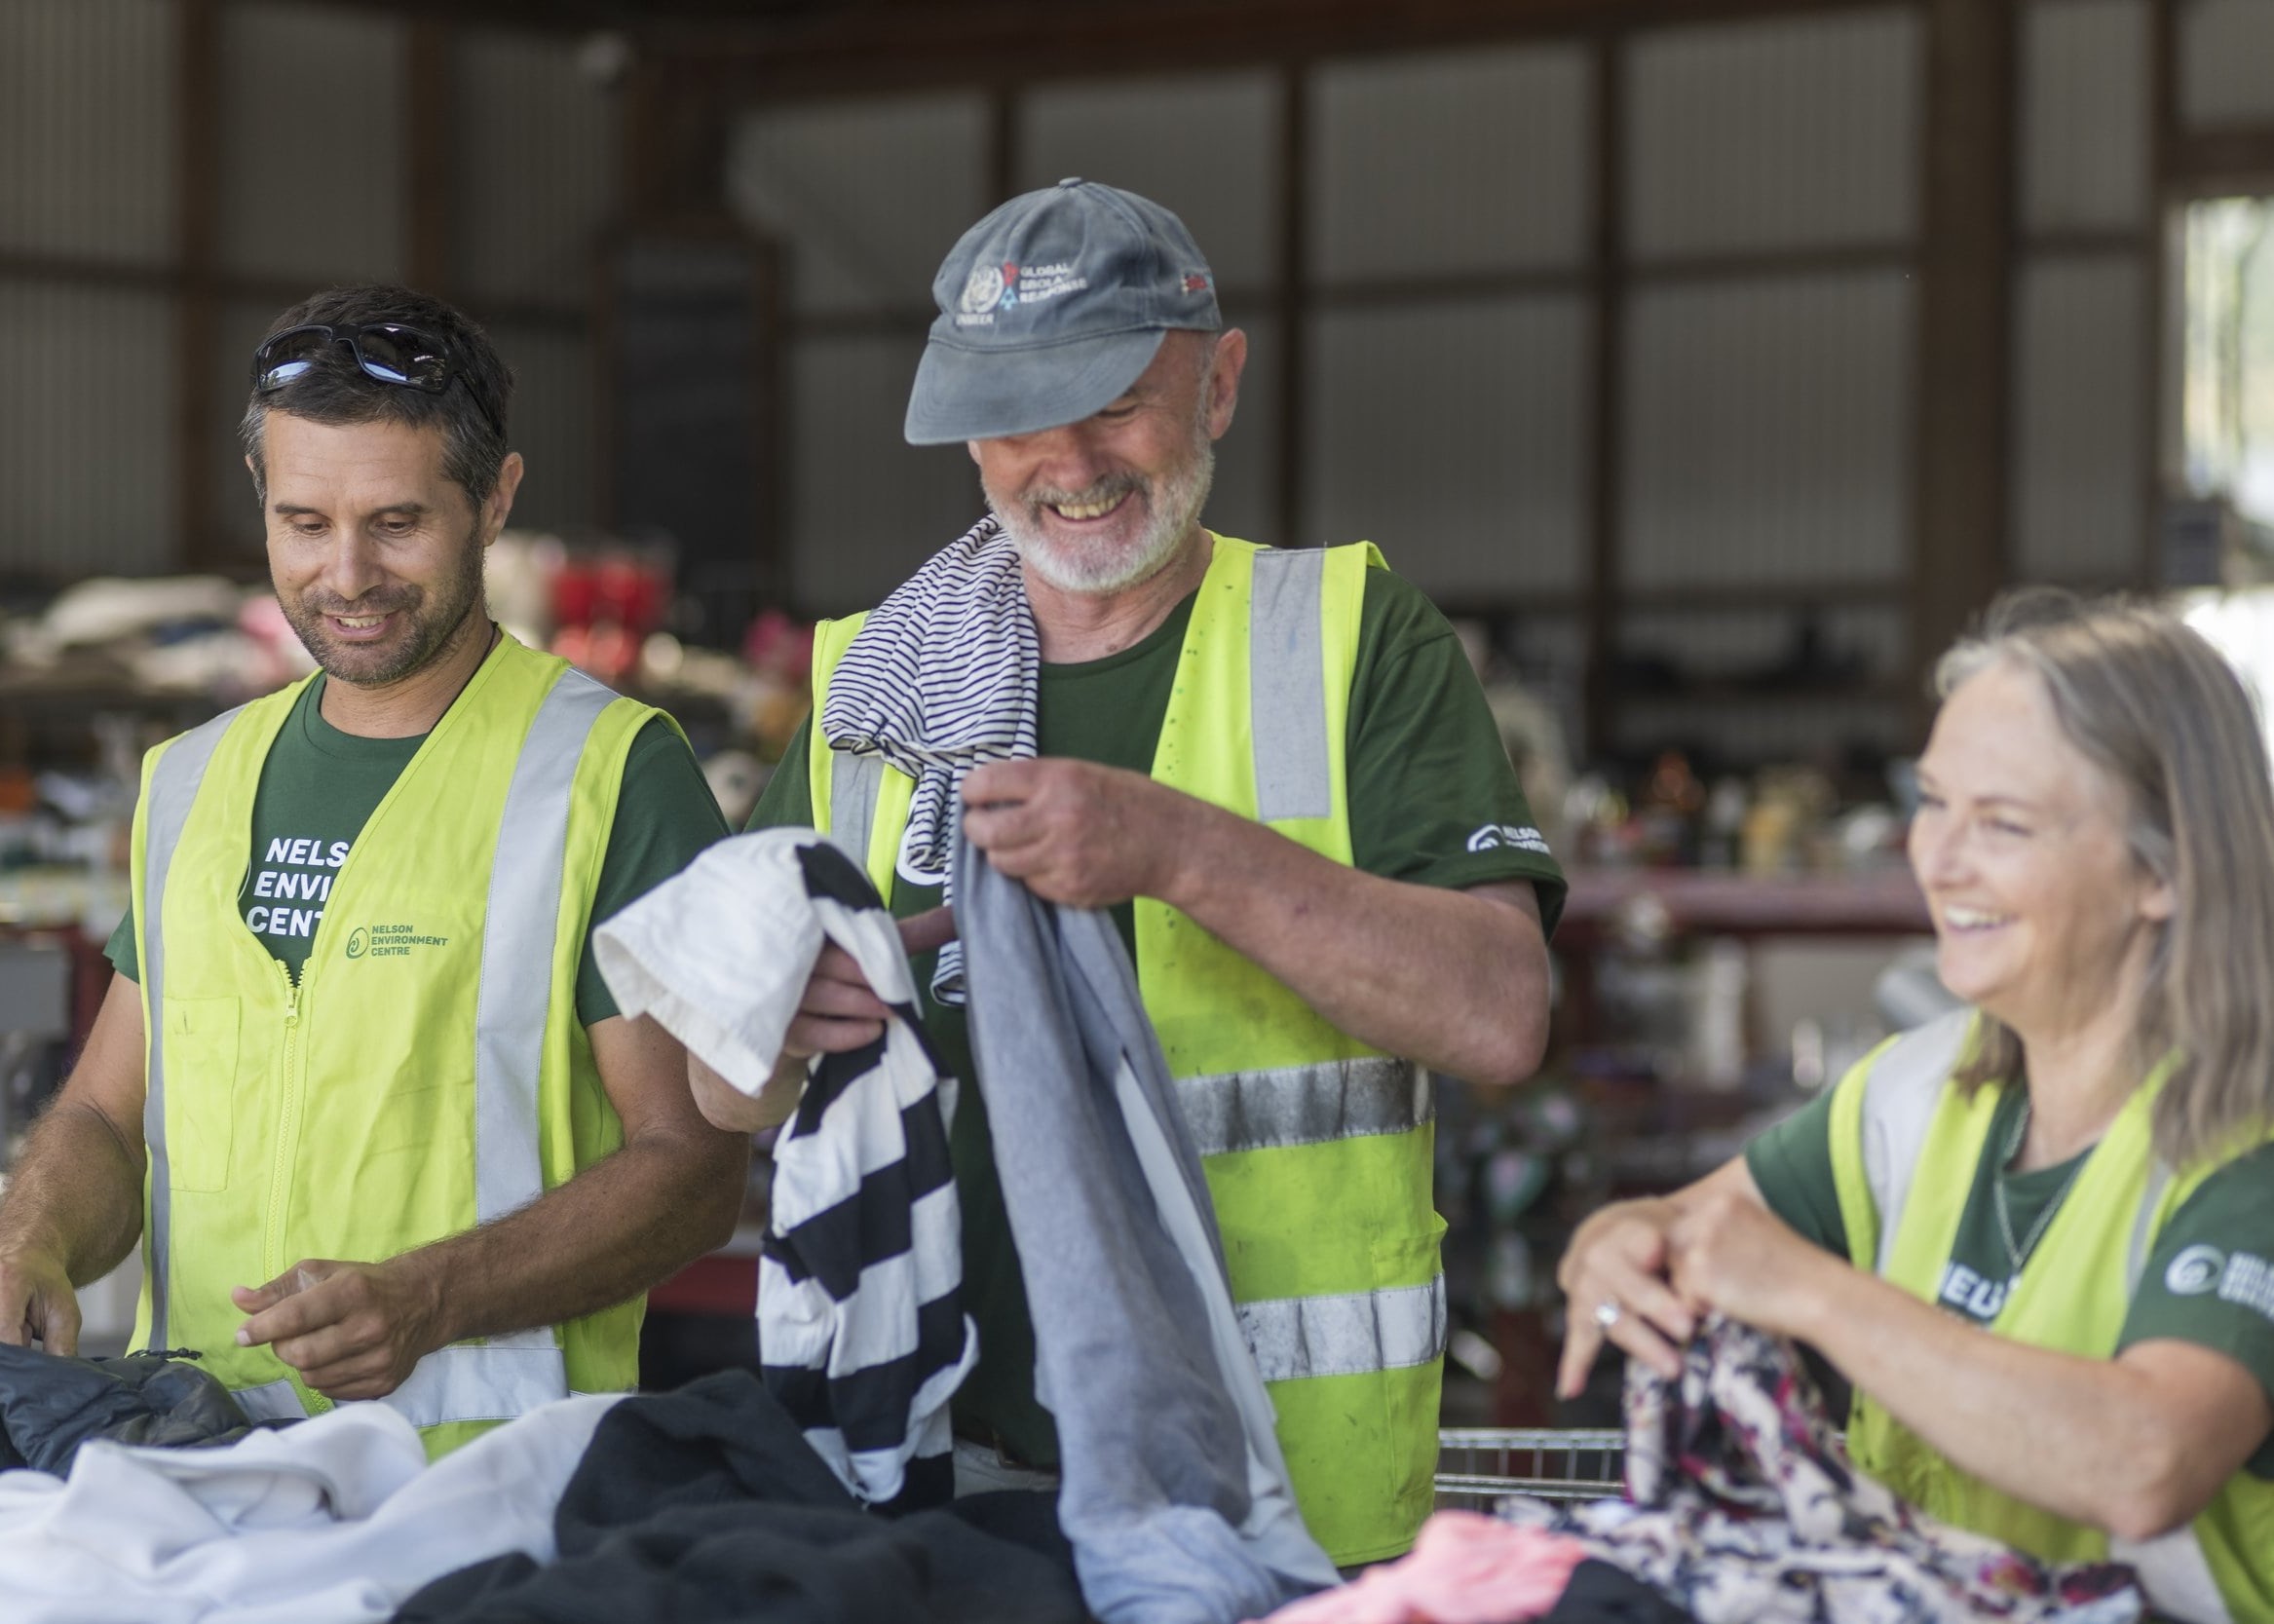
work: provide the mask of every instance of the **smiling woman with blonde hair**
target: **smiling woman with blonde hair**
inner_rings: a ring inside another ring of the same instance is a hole
[[[2274,1619],[2274,785],[2250,699],[2223,660],[2195,633],[2157,611],[2035,591],[2007,598],[1937,668],[1944,701],[1923,758],[1910,857],[1934,918],[1940,976],[1970,1008],[1884,1044],[1823,1098],[1752,1143],[1744,1155],[1675,1197],[1608,1207],[1580,1228],[1559,1273],[1573,1309],[1561,1380],[1573,1389],[1604,1338],[1668,1375],[1701,1315],[1714,1310],[1817,1346],[1854,1385],[1848,1443],[1857,1463],[1934,1514],[2058,1561],[2111,1555],[2139,1566],[2158,1611],[2194,1623]]]

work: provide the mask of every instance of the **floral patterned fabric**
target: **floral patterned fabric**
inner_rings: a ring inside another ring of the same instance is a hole
[[[1628,1499],[1559,1506],[1519,1497],[1502,1503],[1504,1519],[1579,1537],[1593,1556],[1623,1569],[1709,1624],[2141,1624],[2150,1616],[2133,1569],[2108,1564],[2051,1567],[1984,1535],[1940,1524],[1850,1465],[1824,1407],[1791,1343],[1717,1316],[1689,1343],[1679,1381],[1669,1381],[1630,1361],[1625,1391]]]

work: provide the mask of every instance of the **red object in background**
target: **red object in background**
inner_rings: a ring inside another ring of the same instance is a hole
[[[1494,1385],[1493,1425],[1505,1428],[1541,1428],[1555,1425],[1554,1375],[1560,1349],[1549,1332],[1546,1316],[1541,1310],[1499,1308],[1493,1313],[1493,1343],[1503,1359],[1499,1375]]]
[[[666,554],[613,550],[568,557],[551,580],[551,596],[555,632],[550,651],[606,681],[619,681],[635,666],[644,638],[660,624],[672,588]]]
[[[754,1257],[713,1253],[698,1259],[650,1292],[647,1303],[651,1311],[749,1317],[754,1315],[757,1293],[757,1261]]]
[[[745,630],[741,652],[743,660],[752,666],[792,683],[804,683],[811,675],[814,635],[814,625],[794,621],[777,609],[767,609],[757,616]]]

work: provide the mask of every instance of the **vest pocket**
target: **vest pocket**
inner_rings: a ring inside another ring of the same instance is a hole
[[[227,1184],[233,1134],[233,1098],[240,1043],[240,1001],[235,998],[169,999],[163,1001],[163,1076],[167,1170],[171,1187],[181,1191],[215,1191]]]
[[[1446,1325],[1440,1245],[1447,1222],[1432,1210],[1422,1233],[1376,1241],[1372,1248],[1383,1371],[1378,1382],[1384,1413],[1388,1494],[1393,1509],[1405,1515],[1408,1534],[1429,1511],[1438,1448],[1437,1433]]]

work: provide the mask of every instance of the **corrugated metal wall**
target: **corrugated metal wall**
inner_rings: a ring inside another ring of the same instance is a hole
[[[1644,588],[1841,581],[1897,583],[1909,550],[1914,283],[1898,271],[1855,275],[1806,275],[1645,289],[1634,300],[1626,392],[1626,583]]]
[[[183,12],[174,0],[7,0],[0,4],[0,323],[11,364],[0,369],[0,568],[69,579],[94,567],[145,574],[181,568],[194,529],[231,561],[257,561],[260,533],[234,433],[245,396],[245,358],[275,313],[300,294],[332,283],[403,279],[411,268],[407,24],[360,7],[228,0],[217,9],[219,79],[199,89],[208,106],[182,107]],[[520,510],[524,520],[574,527],[593,521],[593,359],[586,320],[594,240],[619,196],[613,94],[577,72],[573,43],[483,31],[451,37],[449,273],[440,289],[475,311],[506,310],[497,336],[526,381],[517,434],[534,468]],[[206,404],[194,456],[209,509],[185,516],[177,379],[188,330],[183,219],[185,116],[213,120],[217,191],[207,205],[216,300],[210,375],[192,384]]]
[[[0,280],[0,569],[57,575],[145,569],[175,552],[179,526],[171,503],[171,424],[177,360],[166,298],[155,292],[60,278]],[[175,115],[173,7],[167,0],[15,0],[0,9],[0,251],[131,267],[162,264],[173,255],[177,228],[170,146]]]
[[[2026,232],[2140,227],[2146,219],[2150,194],[2149,16],[2144,0],[2037,0],[2020,12],[2019,213]]]
[[[1310,269],[1322,286],[1421,276],[1522,270],[1576,270],[1587,256],[1592,208],[1589,61],[1580,47],[1559,46],[1406,57],[1324,64],[1313,74],[1309,185]]]
[[[1220,287],[1235,292],[1265,284],[1273,277],[1279,257],[1275,233],[1281,116],[1280,85],[1271,75],[1251,72],[1181,78],[1039,85],[1018,95],[1015,182],[1023,191],[1079,174],[1169,202],[1207,254]],[[933,264],[953,240],[952,235],[930,245]]]
[[[744,118],[734,133],[728,170],[730,201],[750,229],[783,245],[790,310],[805,322],[791,331],[788,359],[787,544],[793,593],[810,612],[843,613],[875,603],[926,556],[984,511],[971,466],[960,448],[912,451],[900,436],[903,411],[929,307],[929,282],[945,246],[981,213],[989,112],[982,96],[961,94],[799,105]]]
[[[1922,20],[1911,8],[1823,18],[1681,28],[1642,36],[1631,50],[1628,236],[1639,258],[1906,242],[1918,219],[1916,166],[1921,100]]]
[[[1587,318],[1585,300],[1572,295],[1435,304],[1406,309],[1328,311],[1314,324],[1311,351],[1317,406],[1304,471],[1316,533],[1300,541],[1375,538],[1396,570],[1445,599],[1498,602],[1534,589],[1578,591],[1585,577]]]
[[[145,573],[176,553],[177,519],[170,429],[175,408],[176,350],[171,299],[150,292],[0,281],[0,567],[70,579],[97,573]]]
[[[176,224],[171,150],[175,120],[174,8],[170,0],[14,0],[0,9],[0,247],[145,264],[163,262],[173,253]]]
[[[983,159],[988,114],[981,96],[963,94],[806,104],[751,116],[739,123],[729,162],[729,201],[751,227],[787,247],[790,308],[801,315],[928,310],[929,281],[945,246],[983,210]]]
[[[1913,266],[1920,221],[1924,24],[1916,10],[1893,7],[1836,16],[1670,29],[1638,36],[1629,53],[1625,238],[1638,270],[1627,309],[1621,402],[1620,584],[1656,604],[1703,589],[1697,608],[1627,609],[1616,621],[1622,699],[1612,721],[1615,742],[1637,752],[1675,742],[1745,758],[1837,738],[1888,743],[1899,737],[1903,705],[1888,682],[1905,658],[1902,614],[1891,604],[1802,601],[1799,591],[1900,590],[1911,550],[1917,300]],[[1759,590],[1791,608],[1733,612],[1728,594]],[[1655,692],[1668,673],[1687,681],[1687,698]]]
[[[455,50],[450,132],[454,173],[453,283],[469,300],[582,300],[591,285],[598,236],[611,219],[619,193],[617,106],[614,96],[579,68],[575,41],[480,31],[463,35]]]
[[[2179,10],[2179,98],[2181,122],[2198,129],[2274,122],[2274,7],[2265,0],[2183,0]]]
[[[220,254],[223,267],[237,273],[305,282],[401,280],[407,267],[403,121],[404,25],[396,19],[339,7],[241,0],[222,11],[222,82],[216,91],[221,122]]]
[[[2008,460],[2013,569],[2020,578],[2101,586],[2136,581],[2145,557],[2153,398],[2149,360],[2151,163],[2149,12],[2146,0],[2030,0],[2020,12],[2018,216],[2020,248],[2013,291],[2012,426]]]
[[[1540,592],[1574,598],[1586,582],[1590,305],[1581,281],[1592,230],[1591,63],[1581,47],[1558,45],[1323,64],[1312,76],[1307,201],[1315,311],[1308,335],[1302,486],[1305,542],[1375,538],[1399,571],[1449,602],[1493,603]]]

